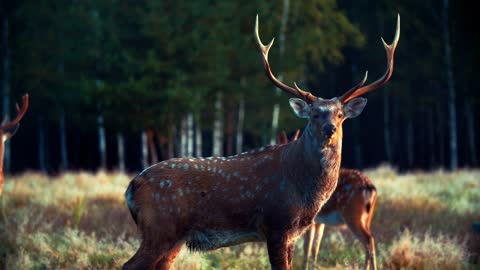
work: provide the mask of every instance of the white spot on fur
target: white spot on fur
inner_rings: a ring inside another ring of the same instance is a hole
[[[171,165],[172,170],[174,167],[175,169],[175,164],[173,162]]]
[[[183,166],[184,170],[188,170],[189,166],[186,162]]]

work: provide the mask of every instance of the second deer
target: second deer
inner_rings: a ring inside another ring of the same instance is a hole
[[[0,195],[2,194],[3,188],[3,163],[5,147],[5,142],[15,134],[18,128],[20,120],[22,119],[28,108],[28,104],[29,98],[28,94],[23,96],[23,103],[21,109],[16,103],[17,115],[15,119],[7,123],[7,118],[6,116],[0,125],[0,135],[1,139],[0,148]]]
[[[313,263],[316,263],[321,241],[323,236],[325,225],[333,226],[346,225],[365,248],[366,256],[364,269],[371,269],[376,270],[375,246],[374,239],[370,229],[370,225],[373,215],[377,199],[377,194],[376,189],[368,177],[357,170],[347,169],[341,168],[336,188],[330,198],[320,211],[307,233],[304,234],[304,260],[302,270],[308,270],[313,250]],[[279,144],[285,144],[288,142],[286,135],[283,131],[279,137]],[[293,142],[298,139],[300,133],[298,129],[292,139]]]

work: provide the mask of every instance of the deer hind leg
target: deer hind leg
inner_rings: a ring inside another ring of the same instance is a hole
[[[350,202],[348,206],[345,210],[343,215],[345,222],[357,239],[361,242],[365,249],[366,254],[365,261],[365,269],[372,269],[376,270],[375,253],[375,246],[374,239],[371,233],[369,224],[370,216],[373,211],[367,212],[364,207],[363,208],[364,204],[355,202]]]
[[[324,227],[325,229],[325,224],[321,223],[316,223],[315,226],[316,226],[316,230],[314,242],[315,247],[314,252],[314,256],[313,260],[315,264],[317,261],[320,245],[323,237]]]
[[[304,258],[302,270],[308,270],[309,265],[309,261],[311,257],[312,245],[315,234],[315,230],[316,228],[315,223],[312,223],[312,224],[308,230],[304,235]]]

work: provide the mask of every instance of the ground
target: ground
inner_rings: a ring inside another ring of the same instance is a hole
[[[50,177],[36,173],[26,173],[6,178],[6,184],[0,203],[0,269],[118,269],[136,251],[139,241],[135,226],[127,209],[123,194],[133,175],[100,172],[95,174],[80,172],[70,172],[57,177]],[[379,197],[371,228],[377,242],[377,263],[380,269],[479,269],[480,237],[473,234],[472,223],[480,221],[480,171],[463,169],[455,172],[436,171],[430,172],[414,172],[398,174],[391,167],[383,166],[375,169],[364,171],[376,185]],[[191,253],[184,248],[175,262],[175,269],[269,269],[265,245],[261,244],[246,244],[206,253]],[[345,228],[327,228],[321,248],[318,269],[330,269],[361,268],[364,257],[362,247]],[[297,241],[294,268],[300,269],[302,258],[301,241]]]

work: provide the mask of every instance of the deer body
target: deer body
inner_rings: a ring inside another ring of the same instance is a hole
[[[324,148],[325,142],[309,137],[313,134],[306,132],[299,140],[285,145],[268,146],[232,157],[186,158],[169,160],[152,166],[137,176],[130,184],[126,193],[127,203],[134,218],[141,230],[144,239],[155,237],[155,241],[144,241],[145,245],[144,250],[150,250],[151,256],[145,256],[144,252],[134,268],[148,268],[159,254],[167,252],[175,246],[185,243],[192,250],[205,251],[247,242],[258,241],[270,241],[269,253],[278,253],[283,250],[277,257],[293,255],[293,242],[306,230],[321,207],[330,196],[335,188],[340,164],[341,142],[341,129],[335,137],[335,141]],[[289,258],[277,258],[281,261],[287,262]]]
[[[258,16],[255,26],[255,36],[267,77],[279,88],[297,97],[290,99],[290,105],[297,117],[309,119],[301,138],[289,144],[278,146],[269,146],[233,157],[214,157],[203,159],[174,159],[159,163],[145,170],[132,180],[126,191],[126,201],[142,237],[140,248],[132,258],[124,264],[123,269],[169,269],[185,242],[190,249],[204,251],[251,241],[266,241],[272,269],[291,270],[295,240],[306,230],[322,206],[334,190],[339,174],[342,138],[342,124],[345,119],[359,116],[366,104],[366,99],[358,97],[388,82],[393,70],[393,55],[399,36],[399,23],[393,44],[385,46],[388,59],[386,73],[378,80],[364,87],[366,75],[363,81],[338,98],[322,99],[300,89],[295,83],[295,88],[285,85],[273,75],[268,60],[268,53],[274,41],[264,46],[258,36]]]
[[[304,262],[303,269],[308,269],[308,263],[312,255],[313,248],[313,261],[316,262],[325,224],[331,226],[346,225],[365,248],[366,255],[364,269],[376,269],[375,254],[375,246],[374,239],[370,230],[370,225],[373,215],[377,198],[376,188],[372,183],[367,176],[356,170],[346,169],[341,169],[336,189],[315,218],[309,232],[304,235]]]

